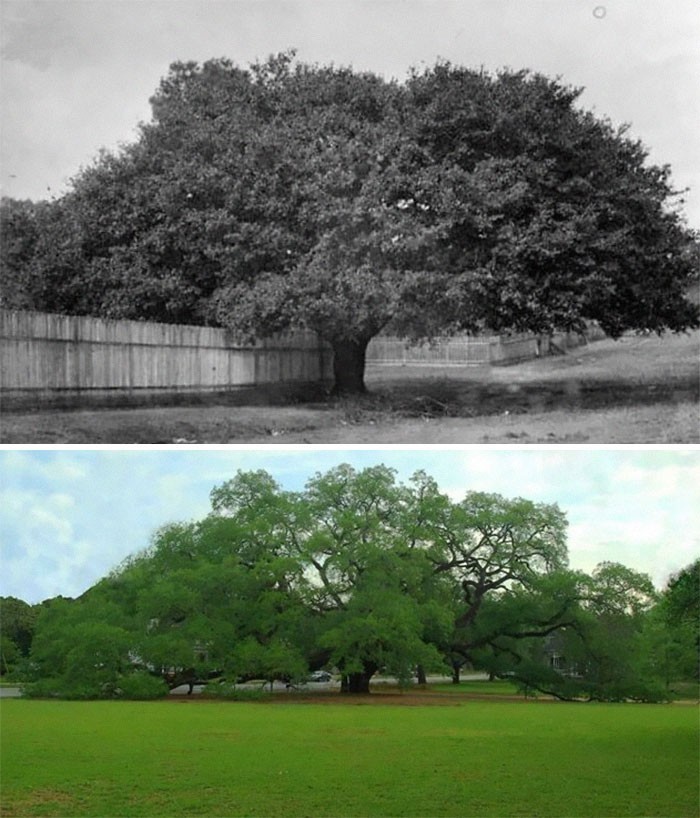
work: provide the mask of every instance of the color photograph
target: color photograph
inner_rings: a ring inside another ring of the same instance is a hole
[[[458,450],[1,451],[0,456],[2,538],[2,801],[7,815],[104,816],[275,815],[406,816],[689,816],[697,811],[700,451],[505,449],[481,448]]]

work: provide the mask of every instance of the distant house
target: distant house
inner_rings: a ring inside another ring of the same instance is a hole
[[[563,676],[569,676],[573,677],[580,676],[580,670],[577,664],[569,659],[566,654],[564,634],[560,631],[556,631],[546,636],[543,650],[548,666]]]

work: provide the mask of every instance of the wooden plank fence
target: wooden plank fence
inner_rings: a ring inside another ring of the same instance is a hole
[[[229,332],[225,329],[5,310],[0,310],[0,391],[5,405],[12,396],[20,394],[50,397],[51,393],[95,393],[107,390],[125,393],[143,390],[207,392],[268,385],[323,382],[332,378],[332,351],[313,332],[299,332],[243,345],[234,343]]]
[[[226,392],[249,388],[328,383],[332,378],[332,350],[311,331],[292,333],[243,345],[235,343],[226,329],[51,314],[0,309],[0,406],[81,405],[136,398],[145,395],[162,399],[164,394]],[[553,343],[564,349],[603,336],[601,331],[593,324],[584,337],[573,334],[548,336],[523,335],[438,338],[433,344],[410,345],[402,339],[380,336],[370,342],[366,358],[368,366],[397,365],[470,366],[502,364],[548,354]]]

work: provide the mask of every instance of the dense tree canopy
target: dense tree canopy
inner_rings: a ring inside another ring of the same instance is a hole
[[[262,335],[300,324],[315,330],[334,347],[338,391],[363,390],[364,352],[370,339],[384,329],[417,339],[456,330],[509,329],[543,332],[581,327],[585,319],[596,319],[614,337],[629,329],[678,330],[698,324],[698,311],[684,297],[693,269],[689,235],[673,202],[669,168],[648,165],[646,148],[609,123],[577,108],[580,91],[526,70],[488,73],[442,63],[411,74],[403,84],[346,68],[300,64],[287,52],[244,70],[226,59],[174,64],[152,98],[152,121],[141,126],[139,138],[116,154],[104,154],[75,178],[71,191],[41,214],[40,227],[3,206],[8,229],[22,234],[9,242],[5,276],[17,285],[9,301],[42,309],[164,321],[223,324],[240,333]]]
[[[459,502],[441,492],[433,479],[419,471],[407,484],[398,483],[394,471],[381,465],[357,471],[345,465],[312,477],[302,491],[284,491],[265,471],[242,472],[212,491],[212,512],[201,521],[167,525],[156,533],[149,548],[133,556],[75,601],[57,600],[40,612],[30,656],[36,691],[84,696],[155,695],[178,685],[218,677],[232,684],[249,679],[298,681],[320,667],[339,672],[344,692],[367,693],[372,677],[380,671],[408,684],[418,670],[451,672],[456,680],[465,664],[566,698],[639,699],[660,698],[669,677],[688,674],[687,657],[697,646],[684,631],[669,627],[648,577],[617,564],[604,563],[590,576],[567,568],[566,518],[558,506],[471,491]],[[668,647],[673,636],[679,658],[672,667]]]
[[[33,638],[37,616],[37,608],[15,597],[0,597],[0,624],[1,628],[0,657],[0,674],[4,675],[11,672],[20,661],[29,654]]]

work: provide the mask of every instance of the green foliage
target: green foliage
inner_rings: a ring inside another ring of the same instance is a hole
[[[670,579],[663,595],[664,613],[666,620],[671,624],[687,623],[695,626],[696,630],[700,630],[700,557]]]
[[[129,630],[129,619],[121,605],[106,599],[99,593],[99,584],[77,600],[56,599],[41,608],[37,622],[37,629],[31,652],[31,661],[25,677],[32,685],[37,684],[38,695],[46,695],[44,680],[51,680],[50,695],[59,694],[68,698],[110,698],[115,695],[119,677],[132,667],[133,637]]]
[[[135,700],[149,700],[162,698],[168,694],[168,689],[163,679],[154,676],[148,673],[137,671],[120,676],[117,682],[118,686],[114,694],[120,698]]]
[[[672,682],[700,678],[700,560],[696,560],[670,579],[658,602],[645,623],[646,650],[650,663],[669,689]]]
[[[83,682],[75,679],[68,681],[62,677],[55,678],[47,677],[22,684],[22,697],[31,698],[59,698],[69,700],[92,700],[108,698],[113,698],[115,688],[108,684],[101,684],[90,681]]]
[[[58,677],[46,677],[22,684],[22,696],[28,698],[56,698],[72,700],[126,699],[137,700],[150,700],[164,697],[168,692],[168,688],[163,679],[142,671],[133,671],[125,674],[103,675],[89,674],[81,675],[76,667],[76,672]]]
[[[529,601],[511,593],[494,603],[490,617],[498,621],[504,617],[520,622],[520,628],[494,630],[481,642],[478,660],[489,672],[513,678],[526,690],[537,690],[565,699],[580,699],[604,701],[663,701],[669,698],[663,676],[654,660],[651,648],[651,609],[657,596],[648,577],[618,564],[601,563],[590,576],[569,572],[543,578],[540,587],[543,597],[534,605]]]
[[[3,633],[0,639],[0,659],[2,671],[2,675],[9,674],[16,665],[21,656],[19,649],[14,641],[13,641]]]
[[[170,688],[220,678],[229,685],[247,679],[298,681],[318,667],[336,667],[346,692],[369,692],[370,679],[380,671],[408,685],[419,665],[426,671],[456,669],[467,663],[563,698],[657,700],[689,655],[684,637],[673,640],[648,577],[618,564],[602,563],[591,576],[567,570],[566,517],[557,506],[471,491],[459,502],[440,492],[431,477],[419,471],[407,484],[397,483],[395,471],[379,464],[359,471],[343,465],[310,478],[302,491],[284,491],[266,472],[242,472],[212,491],[212,512],[202,521],[167,525],[157,532],[149,548],[131,558],[77,600],[55,600],[41,611],[30,657],[35,679],[57,679],[55,690],[71,696],[106,697],[163,691],[162,679]]]
[[[308,672],[308,666],[300,650],[278,638],[274,638],[263,643],[252,637],[247,638],[236,644],[226,665],[226,669],[234,678],[241,677],[251,677],[265,679],[271,681],[277,679],[302,680]]]
[[[1,631],[0,656],[0,675],[10,674],[16,671],[29,654],[34,634],[39,607],[30,605],[22,600],[12,597],[0,597],[0,627]]]

